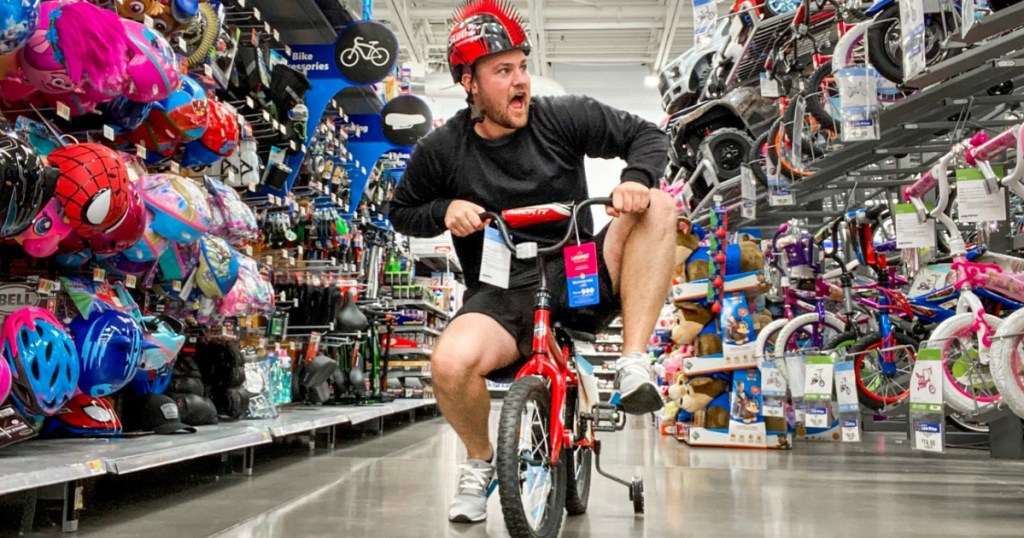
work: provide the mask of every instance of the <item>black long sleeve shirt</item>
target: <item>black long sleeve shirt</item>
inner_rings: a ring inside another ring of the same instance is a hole
[[[668,141],[666,135],[651,122],[583,96],[535,97],[531,100],[529,120],[526,126],[499,140],[485,140],[474,131],[468,109],[464,109],[417,144],[390,204],[389,218],[397,232],[416,237],[433,237],[445,232],[444,218],[449,204],[456,199],[470,201],[492,211],[546,203],[580,201],[588,197],[584,157],[624,159],[627,164],[621,175],[621,181],[633,181],[655,187],[667,164]],[[481,232],[463,238],[453,237],[453,244],[463,269],[467,285],[471,290],[478,286],[483,240]],[[555,243],[565,233],[565,221],[514,230],[516,241],[535,241],[542,245]],[[537,276],[534,260],[517,260],[513,256],[509,287],[518,288],[535,284]],[[593,237],[593,222],[588,213],[581,219],[579,231],[582,241]]]

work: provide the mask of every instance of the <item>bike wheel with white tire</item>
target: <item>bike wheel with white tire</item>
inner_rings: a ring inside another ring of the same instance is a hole
[[[776,356],[775,351],[776,347],[775,344],[782,329],[791,320],[784,318],[771,321],[760,330],[755,344],[755,350],[756,356],[763,360],[770,360],[783,357],[782,355]]]
[[[990,369],[993,380],[1004,404],[1015,414],[1019,417],[1024,418],[1024,310],[1019,310],[1003,320],[993,339],[993,344],[990,350]]]
[[[563,449],[562,457],[566,465],[566,497],[565,502],[566,512],[570,515],[581,515],[587,511],[591,484],[593,453],[591,446],[570,446]],[[592,422],[584,418],[579,407],[578,387],[570,387],[568,391],[564,419],[566,425],[572,425],[573,440],[592,439]]]
[[[894,341],[887,345],[879,332],[872,332],[859,339],[856,344],[849,348],[848,353],[854,359],[854,371],[858,387],[859,402],[870,408],[877,410],[902,401],[909,396],[913,368],[916,357],[917,342],[910,337],[901,333],[892,333]],[[882,361],[884,351],[891,351],[896,373],[891,375],[884,372]]]
[[[845,324],[841,319],[827,312],[824,319],[820,319],[817,313],[812,312],[795,317],[783,327],[777,338],[775,356],[784,357],[786,353],[797,352],[824,352],[826,344],[845,331]]]
[[[543,379],[534,375],[515,380],[504,399],[500,416],[496,451],[500,501],[507,530],[511,536],[529,538],[557,536],[561,527],[566,496],[566,470],[565,459],[559,458],[557,466],[552,464],[553,449],[550,445],[550,418],[551,398],[550,391]]]
[[[975,313],[961,313],[948,318],[936,327],[923,347],[941,350],[943,370],[946,378],[943,387],[943,402],[954,410],[968,415],[976,411],[981,407],[993,404],[1000,400],[1000,394],[993,381],[989,366],[980,362],[977,334],[973,328],[975,321]],[[1002,322],[1000,318],[985,314],[985,321],[994,329],[998,330]]]

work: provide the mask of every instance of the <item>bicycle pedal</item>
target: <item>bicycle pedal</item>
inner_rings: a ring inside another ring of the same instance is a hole
[[[620,431],[625,428],[626,419],[626,415],[621,406],[609,403],[598,403],[593,406],[591,415],[593,423],[593,427],[595,431],[609,432]]]

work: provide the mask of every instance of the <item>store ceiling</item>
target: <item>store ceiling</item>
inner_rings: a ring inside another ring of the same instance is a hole
[[[609,65],[622,64],[643,65],[654,72],[693,44],[692,1],[684,0],[512,0],[528,22],[535,49],[532,54],[534,74],[547,75],[552,64],[576,64]],[[376,0],[373,17],[390,24],[402,43],[406,59],[426,64],[433,71],[444,70],[447,38],[451,14],[458,2],[450,0]]]

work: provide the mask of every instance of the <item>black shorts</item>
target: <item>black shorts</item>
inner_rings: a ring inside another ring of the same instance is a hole
[[[520,359],[509,366],[493,372],[488,377],[497,380],[507,380],[512,378],[532,352],[532,335],[536,286],[516,289],[502,289],[482,282],[478,287],[465,293],[462,306],[455,317],[469,313],[481,313],[494,319],[516,339]],[[613,291],[612,280],[603,256],[603,249],[608,229],[607,225],[594,238],[598,255],[598,272],[599,304],[590,307],[569,308],[564,262],[560,256],[550,256],[547,261],[546,270],[548,285],[552,295],[552,322],[558,322],[568,328],[590,333],[595,333],[604,329],[621,311],[620,297]]]

